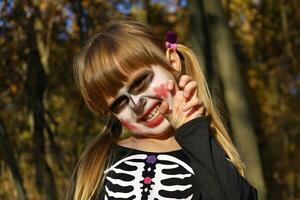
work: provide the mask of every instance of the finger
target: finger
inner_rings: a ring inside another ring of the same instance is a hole
[[[179,83],[180,84],[178,84],[180,88],[184,88],[185,85],[193,79],[189,76],[187,75],[182,75],[180,78]]]
[[[168,90],[169,90],[173,97],[175,95],[176,91],[175,81],[171,80],[168,80],[167,85]]]
[[[188,117],[192,116],[190,115],[199,116],[197,117],[202,116],[208,116],[208,112],[207,114],[206,109],[204,105],[199,105],[201,106],[196,106],[191,108],[186,115]]]
[[[183,95],[186,99],[190,99],[193,95],[197,89],[197,82],[195,81],[191,81],[187,83],[183,90]]]
[[[192,119],[193,118],[203,116],[203,110],[202,108],[203,106],[199,108],[199,106],[194,106],[196,107],[193,107],[189,110],[188,111],[186,114],[186,117],[188,117]]]
[[[159,112],[163,115],[165,116],[168,112],[169,110],[169,106],[167,102],[165,101],[163,101],[160,106],[159,108]]]
[[[198,108],[203,105],[203,102],[196,98],[194,99],[193,99],[189,101],[184,105],[182,110],[185,112],[194,107],[197,107]]]

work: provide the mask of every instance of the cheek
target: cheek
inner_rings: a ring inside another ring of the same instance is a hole
[[[161,84],[160,85],[153,88],[153,92],[155,93],[156,97],[161,98],[167,98],[168,94],[168,92],[167,85],[163,83]]]
[[[129,108],[127,107],[120,113],[119,113],[117,117],[119,118],[123,126],[127,127],[130,131],[136,130],[138,128],[133,124],[133,120],[130,117],[132,113],[131,112]]]
[[[138,128],[131,123],[130,122],[128,119],[121,119],[121,121],[120,119],[121,123],[131,131],[133,131],[137,129]]]

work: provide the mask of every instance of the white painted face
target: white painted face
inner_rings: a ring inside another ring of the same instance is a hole
[[[144,68],[134,73],[132,77],[125,86],[120,89],[116,98],[112,99],[110,105],[111,110],[115,113],[116,117],[135,135],[141,135],[151,137],[157,137],[162,135],[169,130],[171,127],[170,123],[160,114],[158,109],[163,99],[166,99],[169,104],[171,104],[171,95],[167,88],[167,80],[175,80],[173,74],[162,67],[156,65],[149,68]]]

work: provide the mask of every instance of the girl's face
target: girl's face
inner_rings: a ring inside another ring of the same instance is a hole
[[[149,137],[157,137],[162,135],[172,128],[171,127],[170,123],[160,114],[158,109],[163,99],[167,101],[171,105],[171,95],[167,89],[167,80],[175,80],[173,74],[162,67],[154,65],[150,68],[144,68],[139,70],[132,75],[127,83],[118,92],[116,98],[111,98],[108,102],[110,106],[110,109],[122,123],[125,126],[135,135],[141,135]]]

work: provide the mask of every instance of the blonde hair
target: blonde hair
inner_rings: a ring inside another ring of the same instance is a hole
[[[75,168],[69,188],[68,199],[81,200],[93,199],[102,187],[105,179],[104,171],[113,161],[114,157],[112,149],[113,144],[119,140],[122,130],[121,123],[108,111],[107,99],[114,96],[127,80],[129,75],[134,71],[140,68],[149,67],[154,64],[159,65],[173,73],[177,77],[179,76],[170,65],[165,55],[166,50],[164,45],[164,41],[158,38],[147,25],[134,21],[119,20],[109,22],[103,31],[96,34],[89,39],[78,55],[75,60],[74,69],[75,78],[81,92],[88,107],[94,112],[100,115],[109,115],[109,120],[102,132],[91,142],[88,145],[81,156]],[[206,115],[209,120],[209,125],[217,141],[223,149],[242,176],[244,176],[243,165],[238,153],[233,144],[221,119],[221,115],[215,106],[208,88],[205,76],[192,50],[181,44],[177,44],[177,51],[181,58],[184,69],[183,72],[191,77],[198,82],[198,95],[203,102],[206,109]]]

